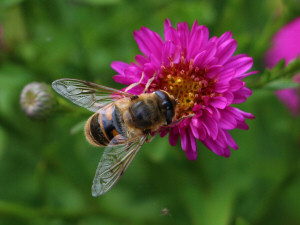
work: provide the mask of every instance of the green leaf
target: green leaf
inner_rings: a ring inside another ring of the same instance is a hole
[[[297,58],[289,62],[290,63],[286,66],[285,71],[289,73],[295,73],[295,71],[298,72],[300,72],[300,56],[297,57]]]
[[[275,73],[279,71],[282,71],[285,67],[285,59],[280,60],[274,67],[273,67],[271,71],[273,71],[273,73]]]
[[[286,89],[291,88],[295,88],[299,86],[300,85],[294,82],[290,79],[291,80],[285,79],[279,79],[281,80],[276,80],[266,84],[266,88],[268,88],[274,90]]]
[[[296,57],[296,59],[292,61],[286,66],[285,65],[285,61],[284,59],[278,62],[276,66],[275,66],[271,69],[265,69],[265,71],[261,74],[260,78],[252,83],[248,83],[248,87],[252,89],[259,88],[277,89],[283,89],[288,88],[297,87],[297,83],[296,85],[292,80],[293,76],[298,73],[300,73],[300,59]]]

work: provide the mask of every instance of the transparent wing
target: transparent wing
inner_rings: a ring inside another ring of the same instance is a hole
[[[74,103],[91,111],[95,112],[106,105],[116,100],[124,97],[128,97],[132,96],[131,94],[115,89],[93,83],[87,81],[72,79],[64,78],[66,79],[60,79],[53,82],[52,85],[53,89],[58,93]]]
[[[92,190],[92,195],[95,197],[99,196],[105,193],[111,189],[113,185],[117,183],[117,182],[125,171],[135,156],[139,151],[146,140],[148,135],[144,135],[146,136],[139,137],[134,140],[130,142],[125,143],[122,145],[113,145],[106,147],[106,148],[100,161],[93,181]]]

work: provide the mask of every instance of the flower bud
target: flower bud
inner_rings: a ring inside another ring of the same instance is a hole
[[[20,102],[22,109],[29,118],[39,120],[47,118],[54,110],[54,106],[56,105],[56,102],[52,91],[49,85],[48,85],[44,83],[37,82],[33,82],[28,84],[23,88],[23,89],[21,93],[20,100]]]

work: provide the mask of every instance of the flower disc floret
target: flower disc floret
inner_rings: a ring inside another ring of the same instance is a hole
[[[158,77],[150,86],[150,92],[160,89],[166,91],[175,97],[179,103],[176,109],[176,119],[181,119],[182,117],[186,117],[193,114],[194,106],[200,105],[203,109],[207,103],[207,99],[216,95],[214,92],[214,85],[217,81],[206,77],[206,70],[198,67],[193,65],[193,60],[187,61],[185,59],[182,55],[180,63],[174,64],[170,58],[170,65],[167,69],[165,66],[162,66],[161,74]]]

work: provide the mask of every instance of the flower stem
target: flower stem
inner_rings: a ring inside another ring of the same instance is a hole
[[[296,57],[296,59],[292,61],[286,66],[285,65],[285,61],[281,60],[276,66],[271,69],[267,69],[262,73],[258,79],[251,81],[253,82],[248,82],[247,87],[251,89],[257,89],[266,88],[275,90],[289,88],[297,87],[299,84],[295,83],[292,78],[295,74],[300,73],[300,59]]]

